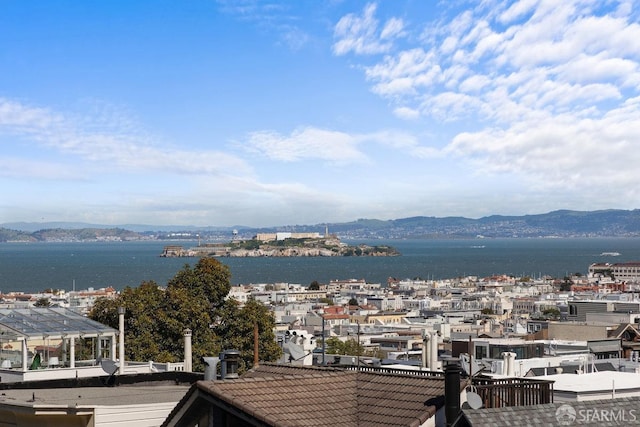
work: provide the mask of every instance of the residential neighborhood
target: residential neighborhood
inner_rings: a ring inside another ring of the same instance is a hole
[[[275,320],[275,336],[283,355],[277,363],[260,363],[239,377],[233,365],[233,351],[211,357],[212,372],[191,373],[191,331],[184,329],[184,360],[179,363],[159,363],[152,361],[124,361],[118,340],[123,333],[85,318],[97,298],[115,298],[119,293],[112,288],[45,292],[35,294],[3,293],[0,308],[1,349],[0,387],[19,400],[15,384],[33,384],[39,396],[47,396],[48,381],[85,381],[87,387],[95,386],[90,380],[108,375],[134,390],[136,376],[160,392],[169,380],[183,388],[171,399],[159,393],[157,401],[141,402],[137,410],[151,404],[157,412],[151,425],[200,425],[193,419],[241,419],[249,425],[306,425],[300,422],[285,423],[286,411],[265,399],[261,417],[254,414],[260,404],[252,398],[263,386],[282,398],[297,392],[296,411],[311,404],[300,390],[321,387],[334,388],[336,380],[345,386],[345,397],[361,382],[381,381],[376,396],[390,386],[398,400],[397,387],[407,387],[401,402],[421,425],[478,425],[479,413],[486,409],[497,418],[500,410],[521,406],[535,412],[538,405],[583,405],[589,401],[640,400],[640,297],[637,278],[640,263],[590,264],[587,274],[565,278],[494,276],[481,278],[472,276],[435,280],[389,278],[387,283],[368,283],[363,279],[343,279],[309,285],[286,283],[256,284],[233,286],[227,297],[242,305],[253,298],[269,308]],[[373,397],[344,408],[347,425],[364,425],[365,413],[372,417],[394,416],[379,408],[382,401]],[[445,393],[447,372],[456,377],[459,411],[446,417]],[[95,336],[93,351],[80,360],[72,349],[75,338]],[[306,416],[320,423],[318,411],[334,417],[335,413],[319,406]],[[411,393],[420,401],[432,399],[433,405],[421,409],[410,404]],[[15,414],[14,401],[0,401],[0,411]],[[212,401],[227,412],[208,412],[204,408]],[[395,418],[399,425],[415,425]],[[98,409],[92,418],[98,426]],[[317,401],[315,405],[336,405]],[[39,416],[35,406],[31,416]]]

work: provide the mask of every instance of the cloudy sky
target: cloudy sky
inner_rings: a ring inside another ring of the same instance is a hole
[[[542,213],[557,209],[640,209],[640,5],[633,1],[596,0],[448,1],[389,0],[366,3],[359,1],[145,0],[79,1],[1,0],[0,11],[0,221],[79,221],[104,224],[269,226],[349,221],[361,218],[393,219],[414,216],[463,216],[475,218],[493,214],[514,215]]]

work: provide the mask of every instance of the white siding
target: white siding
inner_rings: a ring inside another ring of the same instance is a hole
[[[177,404],[177,402],[170,402],[150,404],[118,406],[97,406],[95,409],[95,427],[101,427],[118,426],[123,427],[127,426],[138,427],[151,427],[160,426]]]

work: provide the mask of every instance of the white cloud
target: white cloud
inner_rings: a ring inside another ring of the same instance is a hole
[[[467,116],[474,110],[479,110],[482,102],[476,98],[465,94],[454,92],[443,92],[430,98],[422,104],[422,111],[427,114],[435,117],[441,121],[447,122],[457,120]]]
[[[391,39],[396,38],[403,35],[404,23],[402,19],[396,18],[392,18],[387,21],[382,30],[380,36],[381,39]]]
[[[337,165],[345,165],[357,163],[372,163],[374,158],[365,154],[372,149],[372,144],[383,147],[399,150],[407,155],[421,158],[439,156],[439,151],[422,145],[414,136],[406,132],[388,130],[364,134],[353,134],[310,127],[305,127],[292,132],[289,137],[275,132],[256,132],[250,135],[244,147],[248,150],[278,161],[291,162],[310,160],[321,160]]]
[[[640,173],[635,166],[640,158],[640,150],[633,150],[634,142],[640,140],[640,109],[635,99],[640,93],[640,27],[630,3],[612,1],[605,4],[591,0],[562,1],[524,0],[507,3],[485,2],[425,24],[424,29],[404,27],[405,35],[411,31],[421,33],[421,44],[393,52],[387,51],[375,63],[362,65],[372,91],[392,102],[395,116],[416,122],[418,115],[442,123],[458,123],[458,130],[446,152],[471,161],[480,173],[503,173],[522,175],[532,187],[602,189],[618,184],[636,194],[633,186],[640,180]],[[598,170],[598,163],[615,168],[606,174]]]
[[[299,51],[311,41],[311,37],[305,30],[293,24],[301,19],[296,12],[295,9],[296,4],[288,4],[284,2],[276,2],[256,0],[216,0],[219,10],[241,21],[247,21],[252,23],[257,26],[260,30],[266,34],[275,34],[279,40],[278,44],[283,45],[294,51]]]
[[[58,126],[63,120],[59,114],[55,114],[46,109],[25,106],[18,102],[0,98],[0,132],[5,133],[11,132],[22,133],[36,133],[53,126]]]
[[[366,68],[366,78],[377,83],[372,87],[375,93],[385,96],[407,95],[416,94],[420,90],[430,86],[440,79],[442,71],[432,52],[427,52],[420,48],[416,48],[410,50],[404,51],[395,56],[387,56],[382,63]]]
[[[421,113],[417,110],[412,108],[406,107],[399,107],[394,109],[394,113],[397,117],[408,120],[415,120],[419,118]]]
[[[0,159],[0,177],[21,179],[25,178],[37,180],[43,179],[46,180],[81,180],[85,179],[85,173],[84,168],[69,164],[56,162],[25,159],[17,157],[11,157],[5,156]]]
[[[537,0],[521,0],[513,3],[507,10],[500,14],[498,20],[503,24],[508,24],[528,13],[531,12],[539,1]]]
[[[459,88],[461,92],[477,92],[491,84],[491,79],[486,76],[482,75],[473,75],[463,81],[462,81]]]
[[[596,55],[590,56],[582,54],[565,63],[559,64],[550,71],[556,75],[559,80],[566,81],[574,81],[581,84],[592,82],[611,80],[623,87],[638,87],[637,83],[640,78],[640,72],[638,62],[623,58],[609,58],[606,53],[602,52]]]
[[[295,129],[290,136],[285,136],[273,131],[265,131],[255,132],[249,135],[246,148],[275,160],[290,162],[311,159],[318,159],[341,164],[355,162],[362,162],[367,160],[366,154],[358,150],[358,139],[346,133],[309,127]]]
[[[371,3],[365,6],[362,15],[348,14],[341,18],[334,28],[334,36],[335,42],[333,46],[333,50],[336,55],[344,55],[351,52],[361,55],[375,54],[387,52],[391,49],[393,40],[403,35],[404,22],[398,18],[391,18],[386,22],[381,30],[378,29],[378,21],[374,16],[377,8],[377,4]]]
[[[239,158],[220,151],[187,151],[152,143],[151,138],[142,132],[131,129],[129,123],[121,126],[119,121],[111,122],[103,117],[95,116],[78,117],[27,105],[15,101],[0,99],[0,134],[7,134],[20,137],[26,145],[36,143],[52,152],[64,156],[71,156],[93,163],[96,168],[115,168],[132,173],[143,173],[147,171],[162,171],[185,175],[200,174],[243,174],[251,172],[250,168]],[[42,167],[52,177],[57,169],[59,179],[67,179],[75,174],[70,174],[55,166],[55,161],[50,161],[50,167]],[[27,174],[35,168],[24,168],[23,173]]]
[[[610,111],[602,117],[577,119],[572,114],[548,116],[541,120],[532,120],[515,123],[507,129],[489,128],[479,132],[460,133],[448,148],[460,155],[474,159],[479,167],[489,173],[514,173],[527,177],[532,187],[559,190],[570,188],[580,188],[584,191],[596,191],[608,188],[636,188],[640,175],[635,166],[640,162],[640,151],[633,146],[640,138],[640,98],[628,100],[622,107]]]

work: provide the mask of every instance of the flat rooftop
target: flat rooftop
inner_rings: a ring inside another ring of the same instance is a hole
[[[64,388],[24,389],[16,389],[0,390],[0,405],[8,405],[37,408],[42,407],[72,407],[83,408],[102,406],[142,405],[147,404],[177,402],[183,397],[190,388],[189,384],[182,385],[168,384],[157,384],[153,385],[124,385],[116,386]]]
[[[535,377],[535,379],[550,380],[555,381],[553,387],[555,391],[583,393],[594,392],[602,392],[609,391],[614,389],[620,391],[627,390],[640,389],[640,374],[629,372],[606,371],[581,374],[562,374],[542,376]],[[606,361],[606,359],[598,360],[599,361]]]

